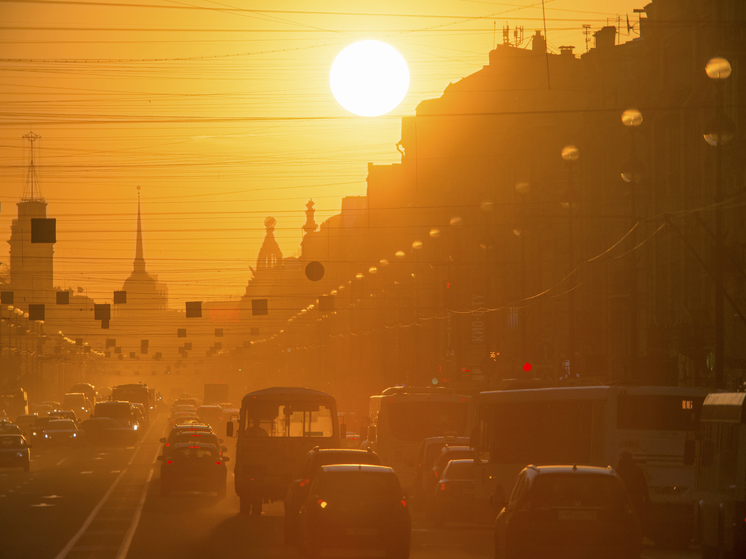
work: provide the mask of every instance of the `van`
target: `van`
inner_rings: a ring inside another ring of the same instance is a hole
[[[96,403],[94,410],[94,417],[97,418],[103,417],[110,418],[115,420],[124,426],[133,428],[133,430],[138,430],[139,426],[135,419],[131,403],[124,401],[107,401]]]
[[[84,393],[66,393],[63,398],[63,406],[73,411],[79,420],[86,418],[91,410],[91,404]]]

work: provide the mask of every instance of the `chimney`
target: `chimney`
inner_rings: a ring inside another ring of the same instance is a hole
[[[567,57],[574,58],[574,56],[573,51],[575,47],[573,46],[561,46],[559,47],[560,51],[560,55],[563,57]]]
[[[542,36],[541,31],[537,30],[532,40],[532,52],[540,54],[545,54],[546,50],[546,39]]]
[[[601,50],[609,49],[615,46],[616,40],[616,26],[606,26],[594,33],[595,43],[595,48]]]

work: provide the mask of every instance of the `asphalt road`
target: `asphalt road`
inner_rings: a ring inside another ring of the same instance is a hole
[[[283,544],[283,503],[267,505],[261,517],[238,514],[239,502],[233,488],[232,461],[229,465],[228,496],[222,500],[211,494],[183,493],[164,498],[160,496],[160,463],[156,459],[160,449],[159,438],[164,435],[165,418],[155,420],[138,445],[124,449],[85,447],[80,448],[32,449],[31,471],[0,469],[0,556],[4,559],[202,559],[217,557],[297,558],[297,551]],[[437,531],[416,513],[413,518],[411,559],[476,559],[493,557],[492,534],[489,526],[452,525]],[[646,546],[642,556],[646,559],[692,559],[700,557],[697,550],[669,551]],[[226,440],[227,456],[234,457],[234,441]]]

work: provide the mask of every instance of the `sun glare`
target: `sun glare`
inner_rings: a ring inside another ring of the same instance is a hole
[[[383,115],[395,109],[405,97],[409,84],[409,71],[404,58],[392,47],[379,41],[365,40],[353,44],[345,48],[334,61],[330,74],[330,84],[335,99],[347,110],[357,115],[370,117]]]

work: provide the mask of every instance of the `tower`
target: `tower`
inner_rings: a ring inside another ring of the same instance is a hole
[[[10,287],[16,294],[16,303],[44,302],[46,292],[53,291],[53,243],[31,243],[31,219],[47,218],[47,204],[41,194],[35,162],[35,142],[42,137],[32,132],[22,137],[28,140],[30,151],[30,156],[25,185],[21,200],[17,203],[18,217],[12,221],[9,243],[10,247]]]
[[[257,262],[257,270],[281,266],[283,261],[283,255],[273,233],[276,225],[276,219],[273,217],[267,217],[264,221],[266,232],[265,238],[258,255]]]

